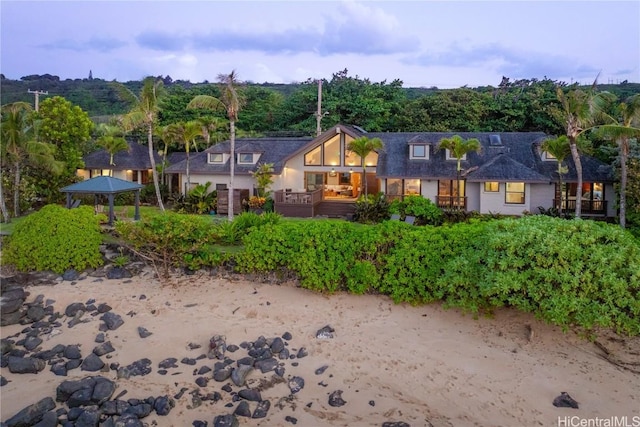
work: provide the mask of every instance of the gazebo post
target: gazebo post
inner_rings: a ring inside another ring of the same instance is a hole
[[[140,220],[139,203],[140,205],[140,190],[136,190],[135,193],[135,199],[134,206],[135,204],[134,216],[134,220]]]
[[[114,195],[115,194],[112,193],[108,194],[109,212],[109,225],[113,225],[114,215]]]
[[[66,195],[66,208],[69,209],[71,208],[72,202],[72,198],[71,193],[67,192]]]

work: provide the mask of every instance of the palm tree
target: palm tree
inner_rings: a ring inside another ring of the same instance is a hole
[[[628,174],[627,167],[627,161],[629,156],[630,146],[630,139],[635,138],[640,138],[640,93],[628,98],[627,102],[623,102],[618,106],[617,113],[618,117],[609,117],[612,123],[604,125],[598,127],[598,133],[610,138],[616,140],[620,155],[620,190],[619,207],[620,211],[619,215],[620,227],[626,228],[626,194]]]
[[[221,94],[220,99],[207,95],[199,95],[193,98],[189,103],[187,108],[203,108],[215,110],[220,109],[224,109],[229,120],[230,128],[230,183],[228,189],[228,217],[230,221],[234,218],[233,207],[234,191],[233,191],[235,167],[235,135],[236,137],[235,123],[238,119],[238,114],[240,110],[244,105],[244,99],[241,93],[236,89],[239,84],[237,73],[233,70],[230,74],[218,74],[218,80],[221,85]]]
[[[384,149],[384,142],[379,138],[370,138],[363,136],[353,140],[347,144],[347,149],[360,157],[362,162],[363,171],[361,183],[361,194],[365,193],[365,200],[368,195],[367,181],[366,176],[366,157],[372,152],[378,152]]]
[[[98,145],[105,149],[110,154],[110,166],[115,166],[114,159],[115,154],[120,151],[129,151],[129,146],[122,134],[122,130],[116,126],[101,124],[98,128],[99,136],[96,141]],[[113,176],[113,170],[111,167],[110,172],[110,176]]]
[[[449,150],[450,154],[456,158],[457,162],[457,191],[458,201],[457,206],[459,209],[462,205],[461,200],[461,190],[460,185],[462,168],[460,163],[467,153],[474,151],[479,153],[481,150],[481,144],[479,140],[475,138],[472,138],[465,140],[458,135],[455,135],[450,138],[445,138],[441,139],[438,145],[438,149],[445,149]]]
[[[139,96],[132,92],[122,84],[115,83],[117,89],[120,95],[132,103],[132,108],[122,119],[122,125],[128,131],[141,127],[147,131],[148,150],[151,167],[154,186],[159,208],[163,213],[165,210],[162,199],[156,166],[153,144],[154,126],[156,122],[159,110],[159,99],[162,95],[163,84],[162,80],[151,77],[146,77],[143,81],[143,86]]]
[[[552,139],[547,139],[541,144],[541,149],[553,156],[556,160],[558,168],[557,170],[559,183],[560,200],[559,211],[560,215],[562,215],[563,205],[562,182],[562,175],[567,172],[567,168],[561,164],[571,152],[568,137],[565,135]]]
[[[605,92],[601,93],[596,93],[597,77],[589,90],[575,89],[565,93],[561,87],[556,87],[556,95],[560,104],[560,108],[553,108],[550,110],[552,114],[565,128],[566,135],[569,140],[572,158],[575,166],[577,178],[576,205],[575,214],[576,218],[580,218],[581,214],[583,174],[578,144],[578,139],[581,134],[587,130],[591,129],[601,117],[603,109],[606,103],[610,98],[610,94]]]
[[[14,218],[20,215],[19,197],[22,167],[31,164],[43,167],[55,174],[62,173],[65,163],[55,160],[56,146],[54,145],[36,140],[36,130],[37,124],[33,119],[32,109],[30,104],[23,102],[18,102],[2,106],[1,136],[0,140],[2,156],[8,164],[9,168],[13,168],[14,178]],[[9,220],[8,214],[3,206],[3,215],[5,220]],[[0,205],[5,205],[4,196]]]
[[[191,188],[190,175],[190,151],[192,147],[197,149],[197,138],[203,136],[203,129],[200,122],[196,121],[190,121],[186,123],[175,123],[166,126],[163,131],[163,135],[166,140],[184,145],[186,153],[186,192]]]

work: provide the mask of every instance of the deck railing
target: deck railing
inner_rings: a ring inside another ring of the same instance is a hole
[[[602,215],[606,215],[607,211],[607,201],[603,200],[584,200],[584,198],[581,202],[581,211],[583,214]],[[559,210],[562,202],[562,210],[565,212],[575,212],[576,208],[576,199],[565,199],[561,201],[557,198],[553,200],[554,207]]]
[[[275,204],[288,204],[297,205],[301,204],[306,205],[314,205],[322,201],[322,190],[320,189],[311,192],[307,191],[303,192],[298,192],[279,190],[274,192],[274,200]]]
[[[449,196],[436,196],[436,202],[438,207],[444,209],[458,209],[466,211],[467,207],[467,197]]]

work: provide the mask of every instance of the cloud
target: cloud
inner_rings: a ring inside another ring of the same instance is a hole
[[[135,36],[136,43],[141,47],[159,51],[180,51],[186,47],[188,40],[183,37],[162,31],[146,31]]]
[[[560,55],[510,48],[498,43],[492,43],[481,45],[471,46],[457,42],[450,45],[447,50],[435,53],[426,53],[413,57],[407,57],[403,60],[406,64],[427,67],[435,66],[460,68],[483,67],[492,68],[506,76],[516,78],[527,78],[531,76],[572,76],[576,78],[582,78],[595,77],[599,71],[596,67],[586,64],[582,64],[577,60],[567,55]]]
[[[253,31],[245,29],[225,29],[219,27],[215,30],[204,33],[194,33],[186,35],[180,35],[167,31],[159,30],[142,32],[135,37],[137,44],[142,47],[158,51],[177,52],[190,48],[203,52],[246,52],[253,51],[262,52],[270,55],[312,53],[328,56],[340,54],[393,54],[415,51],[419,44],[417,37],[405,35],[396,18],[379,9],[352,2],[342,3],[336,14],[324,16],[324,24],[320,18],[316,23],[320,23],[320,27],[291,27],[279,30]]]
[[[79,52],[95,51],[104,53],[108,53],[123,47],[127,45],[127,43],[119,39],[107,37],[93,37],[88,40],[83,41],[68,39],[63,39],[43,44],[38,45],[38,47],[50,50],[69,50]]]

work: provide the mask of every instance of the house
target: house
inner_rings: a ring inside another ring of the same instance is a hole
[[[579,190],[583,197],[582,211],[584,215],[614,217],[614,178],[612,168],[589,156],[582,155],[583,185],[578,190],[575,168],[570,158],[563,161],[569,171],[562,176],[563,185],[559,185],[556,159],[541,150],[541,143],[550,136],[540,132],[493,133],[489,132],[366,132],[362,129],[341,124],[332,127],[315,138],[237,138],[234,160],[230,158],[230,142],[226,141],[190,156],[190,185],[211,182],[214,189],[226,189],[229,183],[230,161],[234,162],[235,175],[234,189],[249,189],[250,194],[255,194],[256,184],[251,173],[261,164],[272,162],[274,171],[273,197],[276,211],[288,216],[343,216],[353,212],[364,179],[369,193],[384,192],[389,199],[402,198],[408,195],[420,195],[431,200],[442,208],[453,208],[484,213],[500,213],[510,215],[521,215],[526,212],[537,213],[539,207],[547,208],[563,206],[564,211],[575,210],[576,196]],[[461,181],[457,180],[457,159],[446,150],[439,148],[439,141],[457,135],[464,139],[475,138],[481,142],[481,152],[469,152],[461,161]],[[364,161],[367,173],[363,176],[363,159],[346,149],[349,142],[362,136],[381,139],[386,147],[379,153],[372,152]],[[176,175],[182,192],[186,191],[186,159],[168,167],[165,172]]]
[[[110,155],[107,151],[103,149],[91,153],[83,157],[85,168],[77,170],[77,175],[85,179],[85,180],[99,176],[109,176],[145,185],[152,182],[151,168],[148,147],[141,145],[134,141],[128,140],[127,142],[129,146],[128,150],[118,152],[113,155],[113,166],[110,162]],[[156,152],[154,156],[157,165],[162,164],[162,157]]]

